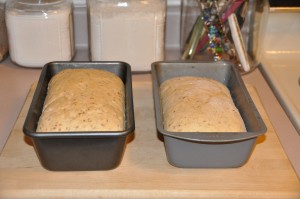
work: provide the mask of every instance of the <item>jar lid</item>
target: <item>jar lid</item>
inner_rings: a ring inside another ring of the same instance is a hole
[[[57,11],[63,9],[72,7],[71,6],[72,2],[69,0],[13,0],[11,1],[7,1],[6,8],[8,12],[13,11],[18,12],[18,14],[33,13],[41,13]]]

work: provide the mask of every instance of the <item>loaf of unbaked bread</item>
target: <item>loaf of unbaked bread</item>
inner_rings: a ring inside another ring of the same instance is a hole
[[[244,122],[232,99],[231,95],[227,87],[222,83],[212,79],[199,77],[186,76],[184,77],[177,77],[169,79],[162,83],[160,87],[160,99],[162,108],[164,128],[168,131],[179,132],[245,132],[246,130]]]
[[[124,85],[121,79],[116,75],[107,71],[96,69],[66,69],[53,76],[48,85],[48,92],[44,103],[43,110],[38,123],[37,132],[51,132],[74,131],[113,131],[124,130]]]

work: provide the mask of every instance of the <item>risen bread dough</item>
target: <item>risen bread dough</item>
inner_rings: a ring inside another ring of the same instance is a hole
[[[50,132],[73,131],[116,131],[124,129],[124,85],[121,79],[113,73],[107,71],[96,69],[65,69],[54,76],[50,81],[48,85],[48,92],[44,103],[43,110],[38,123],[37,132]]]
[[[245,132],[246,128],[238,110],[235,106],[230,94],[228,88],[221,83],[212,79],[186,76],[187,77],[177,77],[167,80],[160,85],[160,96],[162,108],[164,128],[168,131],[179,132]]]

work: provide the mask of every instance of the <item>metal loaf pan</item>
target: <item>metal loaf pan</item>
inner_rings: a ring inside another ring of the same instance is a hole
[[[120,164],[126,145],[129,135],[133,133],[135,127],[134,118],[132,90],[131,70],[129,64],[122,62],[52,62],[44,66],[39,79],[38,84],[31,103],[23,128],[24,133],[31,138],[36,152],[43,167],[49,170],[58,171],[77,171],[100,170],[106,170],[115,168]],[[48,83],[53,76],[64,69],[74,69],[77,68],[93,68],[100,69],[112,72],[121,78],[124,83],[125,89],[125,131],[104,132],[100,131],[78,132],[54,132],[42,133],[36,132],[37,124],[42,111],[45,98],[47,94]]]
[[[257,137],[266,133],[266,127],[255,106],[239,74],[234,67],[234,66],[226,62],[156,62],[152,64],[152,73],[154,100],[155,108],[156,124],[158,132],[163,135],[166,153],[169,163],[174,166],[185,168],[223,168],[240,167],[247,161],[254,147]],[[164,129],[163,124],[163,117],[159,95],[159,88],[162,82],[166,80],[178,76],[197,76],[211,78],[220,81],[229,88],[232,98],[242,117],[247,128],[247,132],[214,132],[210,133],[206,132],[169,132]]]

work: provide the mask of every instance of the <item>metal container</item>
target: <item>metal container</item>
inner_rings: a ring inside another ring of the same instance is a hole
[[[106,170],[115,168],[120,164],[128,138],[132,135],[135,127],[134,118],[132,90],[131,70],[129,64],[122,62],[53,62],[45,65],[43,69],[26,118],[23,129],[24,133],[31,138],[36,152],[43,167],[49,170],[58,171],[67,171]],[[107,132],[99,131],[77,132],[56,132],[42,133],[36,132],[37,124],[42,111],[43,106],[47,93],[48,83],[53,76],[64,69],[71,69],[75,68],[93,68],[100,69],[112,72],[121,78],[125,86],[125,131],[119,131]]]
[[[163,137],[167,157],[170,164],[177,167],[188,168],[221,168],[240,167],[247,161],[255,145],[257,137],[263,135],[266,131],[266,127],[255,106],[239,74],[232,64],[225,62],[157,62],[152,64],[152,72],[154,99],[157,130]],[[170,132],[165,130],[163,124],[163,117],[159,95],[159,87],[165,80],[180,76],[195,76],[211,78],[221,82],[228,87],[234,102],[242,117],[246,126],[247,132],[215,132],[211,133],[205,132]]]

